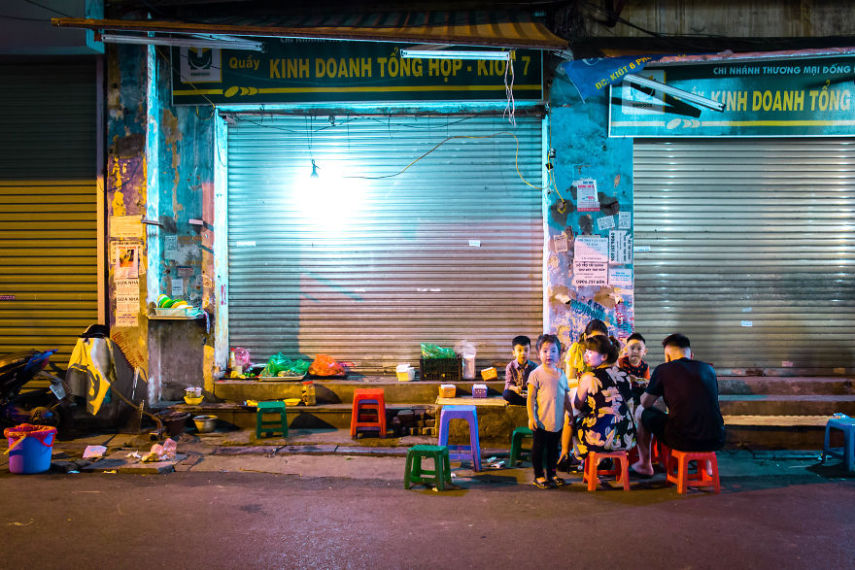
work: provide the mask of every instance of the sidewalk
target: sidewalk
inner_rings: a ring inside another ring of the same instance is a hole
[[[287,439],[274,437],[257,440],[253,429],[203,434],[184,433],[174,438],[178,444],[178,454],[175,461],[144,463],[128,456],[134,452],[145,455],[154,443],[147,435],[103,434],[54,443],[52,472],[86,473],[165,474],[172,472],[244,473],[265,473],[316,479],[335,478],[382,481],[397,485],[403,482],[404,460],[408,447],[421,443],[435,443],[435,438],[417,436],[381,439],[374,437],[351,439],[348,430],[291,430]],[[724,449],[717,454],[723,488],[752,488],[811,481],[819,482],[831,479],[855,479],[855,474],[847,474],[838,460],[831,460],[825,465],[818,465],[819,450],[754,451],[743,449]],[[495,484],[529,485],[532,479],[531,463],[524,462],[514,469],[506,466],[508,450],[497,442],[487,442],[482,448],[483,471],[477,473],[453,461],[452,466],[454,483],[466,489]],[[102,445],[108,448],[104,459],[95,463],[82,461],[83,450],[90,445]],[[633,488],[661,488],[667,485],[664,474],[658,473],[650,480],[633,479]],[[581,487],[581,474],[558,473],[576,486]],[[8,455],[0,458],[0,471],[8,471]]]

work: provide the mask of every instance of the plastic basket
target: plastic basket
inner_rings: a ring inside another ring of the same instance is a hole
[[[430,359],[420,358],[420,371],[422,380],[431,381],[460,381],[462,374],[462,361],[460,356],[452,358],[434,358]]]

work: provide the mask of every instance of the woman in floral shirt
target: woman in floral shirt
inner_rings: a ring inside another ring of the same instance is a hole
[[[585,340],[585,361],[593,370],[584,374],[580,380],[574,404],[580,415],[576,418],[575,429],[578,451],[581,457],[586,457],[589,451],[615,451],[628,450],[636,445],[635,428],[629,405],[631,388],[628,377],[614,366],[618,356],[619,348],[616,342],[604,336],[595,336]]]

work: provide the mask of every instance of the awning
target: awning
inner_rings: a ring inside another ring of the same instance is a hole
[[[272,37],[405,43],[465,46],[484,46],[525,49],[562,50],[567,48],[567,42],[549,31],[546,26],[524,13],[494,12],[391,12],[387,13],[348,15],[331,15],[320,18],[285,19],[279,18],[248,22],[233,18],[201,23],[176,21],[57,18],[52,19],[53,26],[88,29],[97,32],[128,32],[190,35],[201,34],[260,37]]]

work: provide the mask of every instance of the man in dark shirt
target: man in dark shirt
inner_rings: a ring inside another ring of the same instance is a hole
[[[718,386],[715,371],[711,365],[693,359],[689,338],[678,333],[670,335],[663,340],[665,363],[657,366],[641,399],[640,417],[638,422],[639,461],[632,465],[632,470],[641,475],[653,475],[650,457],[650,434],[669,447],[684,451],[712,451],[720,449],[724,445],[725,431],[718,400]],[[668,408],[668,414],[653,406],[661,396]]]

